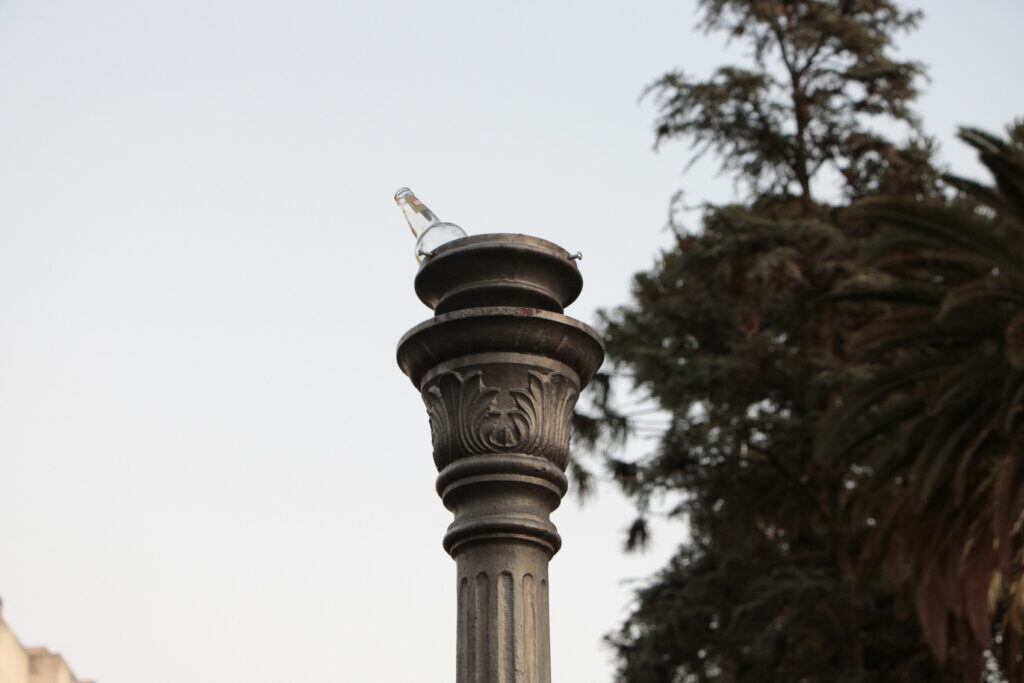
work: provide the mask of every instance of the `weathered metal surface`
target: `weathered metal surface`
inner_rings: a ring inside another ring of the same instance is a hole
[[[416,278],[417,295],[438,314],[409,331],[398,344],[398,363],[422,394],[430,422],[438,492],[454,518],[444,538],[443,547],[456,560],[458,600],[457,641],[457,683],[549,683],[548,563],[562,543],[550,516],[565,494],[572,412],[580,392],[603,361],[603,347],[595,331],[560,312],[579,295],[583,281],[570,253],[549,242],[524,235],[479,235],[444,244],[422,266]]]
[[[415,327],[403,336],[398,348],[399,365],[419,389],[430,371],[435,371],[443,363],[482,353],[519,353],[557,361],[567,366],[586,383],[599,366],[603,356],[602,345],[596,333],[588,326],[564,315],[534,308],[494,306],[466,309],[440,315]]]
[[[480,306],[526,306],[561,313],[579,294],[582,288],[582,278],[571,255],[559,246],[540,238],[516,234],[490,234],[473,236],[447,243],[435,250],[416,276],[415,289],[422,301],[439,314],[459,309]]]

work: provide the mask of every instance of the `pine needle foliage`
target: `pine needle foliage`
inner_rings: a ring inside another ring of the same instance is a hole
[[[688,140],[694,155],[711,154],[747,194],[742,203],[707,207],[696,231],[673,223],[677,240],[648,271],[636,274],[630,303],[603,314],[602,324],[612,368],[590,396],[593,410],[577,417],[578,438],[604,457],[609,476],[637,503],[638,517],[628,530],[627,547],[641,549],[651,536],[645,521],[658,514],[683,521],[687,534],[672,562],[640,589],[629,617],[607,640],[617,655],[619,681],[640,683],[707,683],[961,681],[971,653],[952,640],[944,663],[931,656],[913,598],[895,578],[862,562],[882,522],[870,507],[855,504],[876,471],[868,450],[851,449],[846,457],[823,457],[815,444],[823,420],[852,387],[874,375],[876,364],[853,354],[847,343],[891,304],[879,299],[822,304],[822,297],[864,271],[859,257],[868,242],[879,238],[877,224],[848,217],[848,202],[881,194],[914,202],[940,194],[931,141],[919,132],[912,105],[924,67],[894,57],[894,37],[913,28],[920,16],[886,0],[702,0],[699,24],[749,48],[750,63],[724,66],[703,80],[675,71],[656,81],[648,92],[658,105],[657,141]],[[631,397],[643,396],[666,417],[649,452],[634,461],[622,456],[621,442],[651,429],[621,406],[624,385]],[[896,141],[877,132],[880,118],[905,124],[906,137]],[[903,296],[936,303],[936,292],[920,283],[908,283]],[[920,397],[911,395],[887,418],[895,424],[919,408]]]
[[[918,125],[910,104],[917,95],[923,68],[919,63],[897,60],[892,51],[894,35],[915,28],[922,14],[904,11],[888,0],[702,0],[700,27],[707,31],[721,31],[749,48],[752,59],[750,64],[721,66],[707,79],[696,79],[681,71],[668,72],[648,88],[660,109],[655,128],[657,142],[687,138],[695,150],[694,161],[709,151],[717,157],[722,168],[756,196],[764,194],[798,196],[806,210],[813,204],[812,182],[824,170],[840,174],[846,194],[855,198],[877,192],[922,193],[933,180],[928,162],[933,143],[921,136],[902,146],[875,132],[870,123],[878,118]]]
[[[670,414],[668,427],[651,454],[627,467],[616,463],[617,479],[640,506],[643,518],[660,510],[685,520],[691,536],[668,567],[638,593],[636,609],[609,641],[618,653],[622,681],[953,681],[928,654],[910,600],[897,593],[884,577],[861,578],[856,567],[870,528],[865,519],[850,520],[848,504],[853,486],[864,474],[857,462],[826,461],[814,456],[815,428],[829,405],[858,371],[845,356],[842,337],[868,321],[860,309],[822,310],[820,295],[855,273],[857,246],[827,215],[805,217],[798,201],[770,201],[708,211],[699,235],[680,235],[676,248],[664,253],[653,270],[636,277],[632,304],[605,315],[604,328],[610,356],[629,368],[632,381]],[[640,545],[647,535],[641,521],[629,529],[633,545]]]

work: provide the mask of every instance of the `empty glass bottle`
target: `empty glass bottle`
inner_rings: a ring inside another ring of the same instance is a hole
[[[418,262],[429,256],[436,248],[443,244],[466,236],[465,231],[460,227],[452,223],[439,221],[435,214],[419,200],[409,188],[404,187],[395,192],[394,198],[401,210],[413,234],[417,238],[416,245],[416,257]]]

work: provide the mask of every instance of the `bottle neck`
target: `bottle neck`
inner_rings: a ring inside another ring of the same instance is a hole
[[[440,222],[430,209],[423,204],[415,195],[410,192],[395,198],[414,236],[418,238],[428,229]]]

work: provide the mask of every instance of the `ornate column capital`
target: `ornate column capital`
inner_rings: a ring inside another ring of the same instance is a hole
[[[446,370],[433,376],[422,391],[430,421],[435,463],[440,471],[458,459],[488,454],[515,453],[544,458],[564,469],[568,463],[572,411],[579,393],[579,381],[557,370],[545,371],[526,369],[520,383],[486,381],[487,367],[471,366],[463,370]]]

